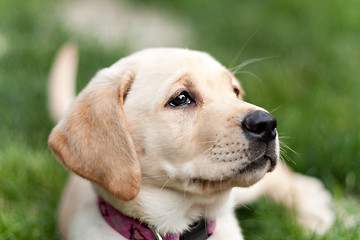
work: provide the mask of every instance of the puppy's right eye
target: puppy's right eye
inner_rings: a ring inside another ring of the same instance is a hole
[[[172,107],[179,107],[191,105],[195,104],[195,102],[187,91],[182,91],[184,92],[181,92],[173,98],[172,99],[168,104],[169,105]]]

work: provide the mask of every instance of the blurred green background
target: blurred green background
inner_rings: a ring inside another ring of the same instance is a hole
[[[334,195],[337,220],[333,228],[323,237],[307,233],[297,225],[292,212],[263,198],[248,207],[237,211],[246,239],[360,239],[360,100],[360,0],[331,0],[325,1],[295,0],[261,0],[243,1],[231,0],[217,1],[195,0],[172,1],[166,0],[135,0],[127,3],[134,9],[157,9],[184,24],[187,34],[183,42],[176,42],[177,46],[192,48],[208,52],[228,67],[233,67],[250,59],[271,57],[246,66],[237,74],[246,92],[246,100],[270,110],[277,118],[281,141],[296,152],[284,147],[284,159],[290,167],[299,172],[320,178]],[[56,52],[63,43],[70,41],[77,43],[80,49],[80,57],[78,89],[82,88],[97,70],[110,65],[120,58],[129,54],[136,48],[131,46],[131,39],[108,45],[75,33],[64,23],[62,1],[35,0],[31,1],[9,0],[0,0],[0,239],[59,239],[56,227],[56,208],[62,188],[68,174],[52,157],[47,147],[47,137],[54,124],[48,114],[46,96],[47,79],[52,60]],[[167,36],[158,34],[159,39]]]

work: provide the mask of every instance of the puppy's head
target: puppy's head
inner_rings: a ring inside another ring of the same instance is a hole
[[[150,49],[132,55],[101,71],[80,94],[66,116],[54,129],[49,138],[49,143],[56,157],[68,168],[78,174],[95,182],[122,200],[131,200],[138,194],[140,183],[198,194],[217,193],[235,186],[251,186],[275,167],[278,157],[278,143],[275,118],[263,109],[242,101],[243,90],[232,74],[206,53],[180,49]]]

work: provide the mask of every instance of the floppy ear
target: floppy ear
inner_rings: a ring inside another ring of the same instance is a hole
[[[140,188],[141,174],[139,161],[137,157],[134,145],[130,133],[123,107],[124,100],[135,77],[130,73],[126,73],[119,79],[111,79],[100,72],[79,95],[65,116],[52,131],[49,137],[48,143],[53,153],[60,162],[73,172],[98,184],[121,200],[126,201],[134,199],[137,195]]]

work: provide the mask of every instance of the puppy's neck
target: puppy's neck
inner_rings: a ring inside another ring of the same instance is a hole
[[[214,220],[226,210],[223,208],[230,208],[232,207],[228,199],[231,191],[228,191],[207,197],[194,195],[189,193],[182,193],[169,189],[161,189],[150,186],[142,186],[138,195],[134,200],[126,202],[119,200],[100,187],[94,184],[95,191],[109,203],[125,215],[151,225],[161,234],[179,234],[186,230],[189,226],[202,217]]]

